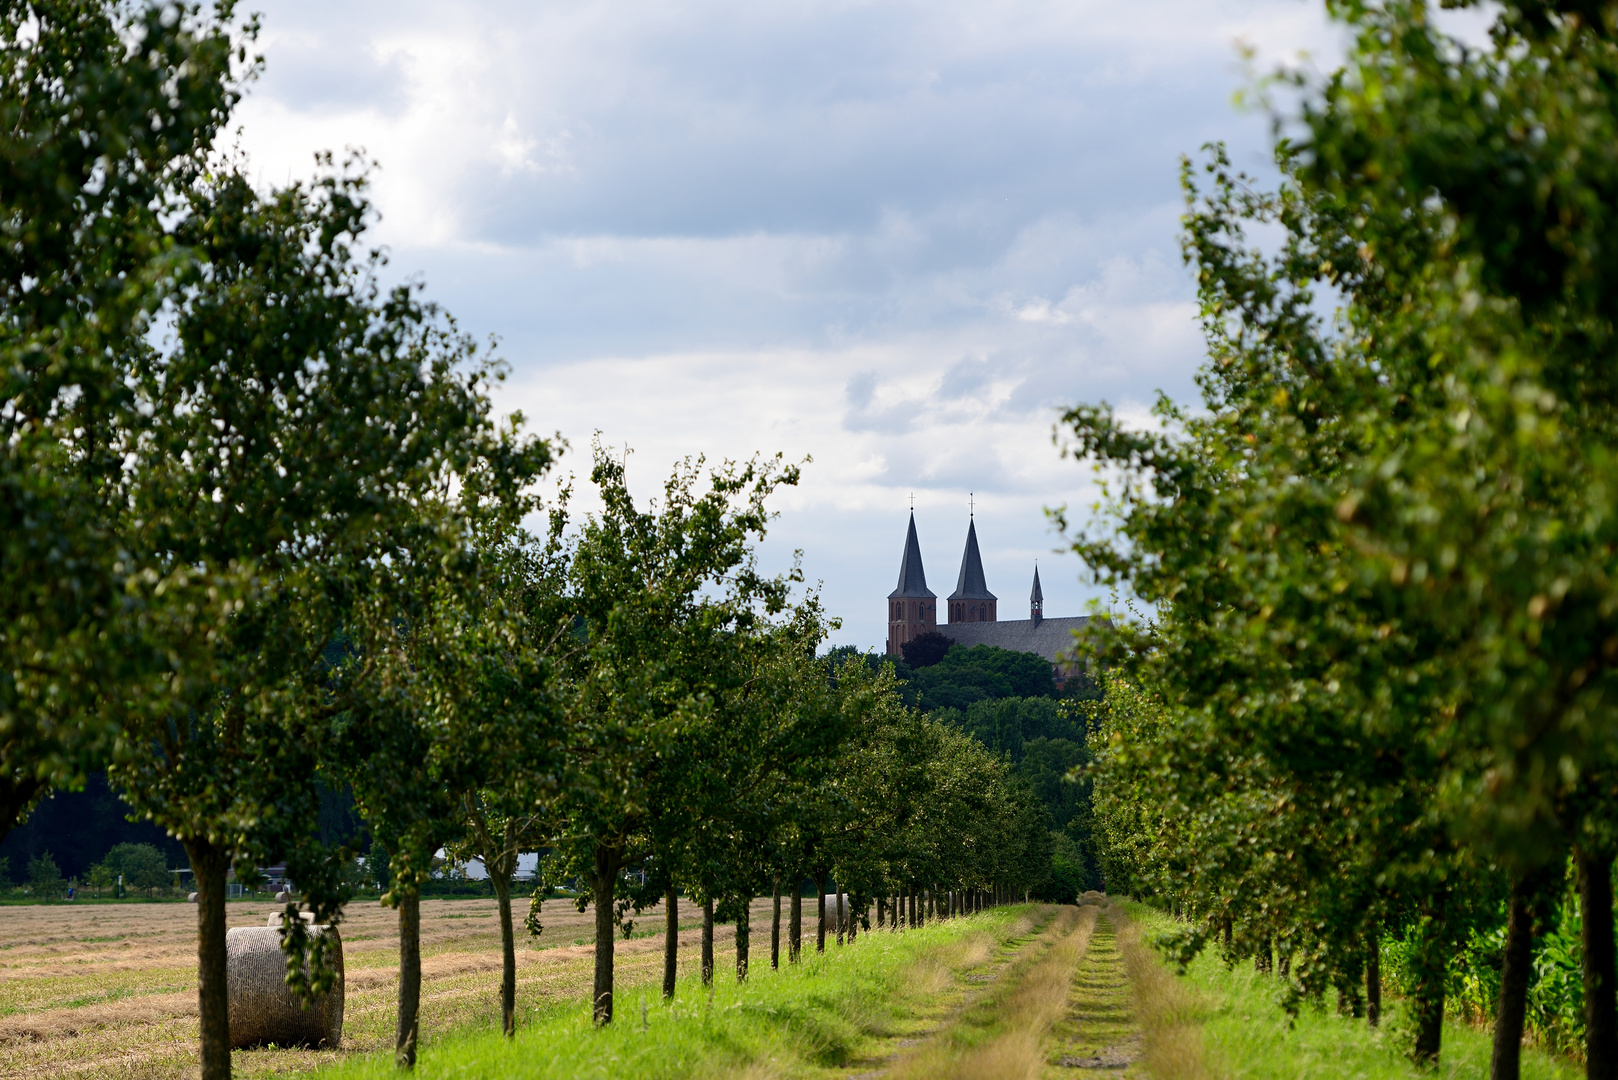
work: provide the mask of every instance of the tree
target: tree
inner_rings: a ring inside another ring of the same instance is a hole
[[[939,663],[954,644],[953,640],[936,631],[928,631],[902,644],[901,649],[906,663],[913,669],[925,668]]]
[[[0,692],[0,838],[53,786],[77,786],[109,753],[123,707],[165,695],[167,659],[144,635],[144,619],[168,604],[154,553],[133,547],[117,525],[127,507],[123,457],[130,433],[144,425],[128,380],[156,310],[172,295],[190,257],[173,233],[178,204],[239,96],[255,26],[234,23],[227,4],[214,19],[202,18],[194,6],[146,7],[37,0],[8,6],[0,16],[0,227],[0,370]]]
[[[30,860],[28,866],[28,877],[30,888],[37,894],[48,897],[59,895],[65,886],[60,870],[50,852],[46,851]]]
[[[1122,516],[1143,560],[1101,542],[1081,544],[1093,564],[1160,606],[1135,672],[1170,699],[1177,733],[1231,767],[1194,799],[1249,851],[1318,855],[1318,872],[1359,892],[1369,873],[1387,886],[1362,892],[1361,917],[1316,898],[1332,950],[1347,958],[1377,939],[1386,919],[1415,935],[1427,986],[1415,1054],[1434,1057],[1445,955],[1511,883],[1508,954],[1523,955],[1533,879],[1572,848],[1592,918],[1587,1058],[1594,1076],[1618,1068],[1608,925],[1611,834],[1609,707],[1612,385],[1602,353],[1611,336],[1611,26],[1579,5],[1505,4],[1487,48],[1468,48],[1436,31],[1421,3],[1332,6],[1356,36],[1346,69],[1303,90],[1302,139],[1277,148],[1285,182],[1271,195],[1211,160],[1216,192],[1187,216],[1187,255],[1198,267],[1211,360],[1202,377],[1208,419],[1192,419],[1179,438],[1124,431],[1094,409],[1071,414],[1083,452],[1125,466]],[[1522,984],[1502,990],[1495,1059],[1500,1076],[1515,1075]],[[1246,857],[1191,867],[1203,895],[1252,878]],[[1279,224],[1284,238],[1270,260],[1243,246],[1244,224]],[[1310,305],[1323,284],[1342,297],[1334,327],[1325,328]],[[1311,803],[1344,808],[1337,823],[1301,811]],[[1263,803],[1301,808],[1266,823]]]
[[[504,520],[495,525],[495,539],[503,533],[516,542],[490,544],[488,592],[470,609],[454,610],[447,647],[441,642],[429,657],[443,682],[440,698],[451,721],[444,734],[448,747],[437,779],[458,794],[465,832],[449,846],[450,854],[482,860],[497,898],[502,944],[501,1012],[505,1035],[515,1036],[516,959],[510,890],[520,854],[541,846],[550,820],[545,810],[555,793],[560,733],[549,687],[548,655],[563,636],[555,618],[561,572],[554,544],[538,549],[517,539],[511,507],[501,507]]]
[[[572,548],[568,587],[583,645],[558,660],[558,692],[567,716],[567,768],[556,809],[563,828],[557,849],[565,866],[587,883],[585,896],[596,910],[594,1018],[603,1025],[612,1019],[614,926],[621,920],[619,884],[624,868],[647,854],[647,832],[658,808],[652,800],[661,763],[689,728],[700,727],[711,705],[707,695],[714,652],[784,607],[788,582],[758,575],[750,544],[762,536],[769,517],[763,502],[778,485],[796,483],[799,470],[776,459],[710,470],[706,492],[697,491],[703,462],[686,462],[665,485],[662,507],[643,511],[634,504],[624,480],[623,466],[597,445],[591,477],[604,503],[600,514],[586,519]]]
[[[150,844],[121,843],[110,849],[97,868],[111,881],[115,881],[121,876],[125,886],[144,890],[162,887],[170,882],[170,872],[162,852]]]
[[[182,840],[191,859],[199,897],[204,1076],[224,1076],[230,1067],[224,998],[224,876],[237,854],[261,865],[284,853],[319,922],[335,921],[347,896],[339,859],[325,859],[309,828],[319,811],[319,754],[334,714],[329,650],[340,633],[364,636],[388,605],[374,595],[423,557],[439,567],[463,535],[452,509],[427,518],[421,507],[443,508],[433,495],[474,474],[485,460],[523,472],[543,465],[549,450],[493,428],[483,387],[498,370],[473,357],[473,348],[406,287],[381,296],[373,276],[378,254],[362,261],[352,252],[368,217],[363,175],[336,174],[260,197],[238,174],[226,172],[189,193],[189,215],[177,232],[203,262],[189,281],[168,351],[144,355],[133,385],[149,421],[130,472],[134,548],[164,553],[172,594],[195,598],[152,631],[182,661],[170,675],[171,698],[128,719],[114,774],[132,805]],[[287,941],[296,955],[312,949],[313,993],[326,989],[334,975],[320,963],[326,939],[309,939],[301,920],[290,920]],[[232,614],[221,622],[205,618],[217,596]],[[298,986],[303,967],[293,955],[291,981]]]

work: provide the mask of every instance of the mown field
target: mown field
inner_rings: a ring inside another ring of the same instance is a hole
[[[138,1079],[191,1076],[197,1067],[195,908],[186,904],[124,903],[6,907],[0,910],[0,1077],[113,1077]],[[427,900],[422,903],[423,996],[421,1026],[426,1043],[449,1031],[498,1023],[499,937],[494,900]],[[372,903],[350,907],[343,929],[347,990],[343,1047],[337,1051],[251,1050],[235,1054],[236,1071],[243,1076],[283,1075],[392,1046],[398,944],[395,913]],[[557,899],[546,904],[541,938],[518,937],[518,1005],[527,1012],[561,1001],[588,1001],[592,975],[593,914]],[[634,939],[618,943],[618,977],[622,988],[661,978],[661,908],[638,921]],[[752,963],[768,965],[770,900],[763,899],[753,909]],[[682,968],[697,971],[700,910],[682,910]],[[276,906],[263,902],[229,904],[228,926],[262,926]],[[716,933],[721,966],[733,960],[734,928],[720,927]]]

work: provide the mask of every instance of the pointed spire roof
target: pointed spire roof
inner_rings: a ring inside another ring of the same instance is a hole
[[[1043,604],[1043,597],[1037,565],[1036,563],[1034,574],[1031,596],[1031,603]]]
[[[914,519],[913,511],[909,523],[904,553],[899,576],[898,587],[889,595],[889,599],[906,598],[934,598],[935,594],[926,585],[925,576]]]
[[[956,590],[949,598],[950,600],[965,599],[998,599],[988,591],[977,539],[975,531],[975,519],[969,521],[969,529],[962,561]]]

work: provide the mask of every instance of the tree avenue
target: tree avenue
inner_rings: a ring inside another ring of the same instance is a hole
[[[1103,742],[1094,777],[1098,842],[1109,886],[1158,897],[1184,917],[1183,950],[1216,947],[1284,974],[1297,996],[1336,991],[1342,1007],[1377,1022],[1383,975],[1392,974],[1411,1006],[1410,1051],[1419,1061],[1438,1059],[1447,991],[1481,970],[1489,992],[1465,1004],[1495,1018],[1494,1076],[1515,1077],[1534,977],[1535,935],[1582,934],[1583,1002],[1554,1016],[1536,1009],[1542,1039],[1582,1050],[1591,1077],[1618,1075],[1612,921],[1615,642],[1612,325],[1617,31],[1609,7],[1537,2],[1502,5],[1485,46],[1467,46],[1435,28],[1423,3],[1327,4],[1354,37],[1345,68],[1320,82],[1293,78],[1302,100],[1295,138],[1277,143],[1278,189],[1235,174],[1216,147],[1199,168],[1186,164],[1185,257],[1197,272],[1209,359],[1200,374],[1203,412],[1160,402],[1161,433],[1127,428],[1103,405],[1069,411],[1070,450],[1109,471],[1108,522],[1074,542],[1100,580],[1126,586],[1149,606],[1150,619],[1117,627],[1102,654],[1117,662],[1099,718]],[[1552,923],[1562,896],[1576,898],[1573,930]],[[1249,238],[1262,229],[1280,237],[1266,253]]]
[[[351,792],[401,927],[396,1062],[413,1066],[420,1036],[420,894],[439,856],[480,859],[495,879],[502,947],[500,1010],[505,1033],[516,1031],[515,874],[519,853],[547,852],[526,925],[538,934],[546,883],[575,879],[597,911],[595,1019],[612,1021],[614,937],[636,911],[667,900],[670,994],[680,894],[714,920],[738,921],[736,978],[749,977],[748,904],[760,893],[778,897],[769,963],[782,963],[782,897],[791,894],[786,963],[802,956],[802,884],[837,898],[816,906],[820,948],[881,926],[956,913],[1049,886],[1049,820],[1001,756],[910,706],[891,666],[816,653],[833,625],[795,571],[767,576],[756,565],[772,492],[799,477],[779,456],[738,464],[684,463],[650,504],[632,498],[619,458],[596,446],[590,475],[603,509],[574,521],[564,493],[544,506],[534,492],[561,448],[496,418],[488,391],[504,371],[412,287],[381,288],[382,254],[367,248],[366,163],[320,159],[314,181],[262,189],[212,147],[259,62],[248,53],[257,29],[232,7],[38,2],[10,6],[0,17],[4,262],[0,479],[5,518],[0,663],[0,835],[45,795],[103,768],[132,808],[179,839],[189,856],[197,895],[201,1075],[212,1080],[231,1074],[225,943],[227,874],[284,861],[296,889],[281,921],[289,988],[312,999],[336,985],[328,934],[353,898],[352,849],[317,832],[321,791]]]

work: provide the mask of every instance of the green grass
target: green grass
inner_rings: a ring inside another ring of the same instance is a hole
[[[1212,1059],[1224,1062],[1226,1074],[1253,1080],[1295,1080],[1311,1076],[1359,1080],[1488,1080],[1492,1037],[1488,1030],[1455,1021],[1446,1022],[1438,1070],[1420,1069],[1405,1056],[1412,1039],[1400,1001],[1384,999],[1384,1020],[1380,1029],[1322,1007],[1306,1004],[1294,1021],[1280,1008],[1278,980],[1254,972],[1249,962],[1230,969],[1212,952],[1201,955],[1190,967],[1187,978],[1205,997],[1209,1008],[1203,1019],[1203,1039]],[[1574,1080],[1584,1074],[1581,1068],[1531,1047],[1523,1047],[1522,1072],[1523,1080]],[[1131,916],[1142,920],[1149,935],[1170,927],[1170,920],[1156,911],[1131,904]]]
[[[513,1041],[493,1031],[460,1031],[429,1042],[421,1051],[415,1075],[420,1080],[442,1077],[593,1078],[705,1078],[757,1067],[772,1077],[818,1077],[865,1062],[878,1062],[892,1049],[891,1040],[917,1031],[919,1014],[931,1014],[965,987],[964,973],[988,960],[997,949],[985,948],[985,938],[997,944],[1011,935],[1020,909],[1005,909],[901,933],[878,932],[861,935],[854,945],[817,954],[807,950],[805,962],[776,970],[755,967],[747,985],[739,987],[722,966],[711,991],[692,979],[681,980],[672,1003],[664,1003],[655,984],[617,994],[614,1024],[604,1029],[593,1028],[585,1001],[531,1012]],[[391,1054],[374,1054],[346,1060],[318,1074],[326,1080],[391,1080],[396,1076]]]

